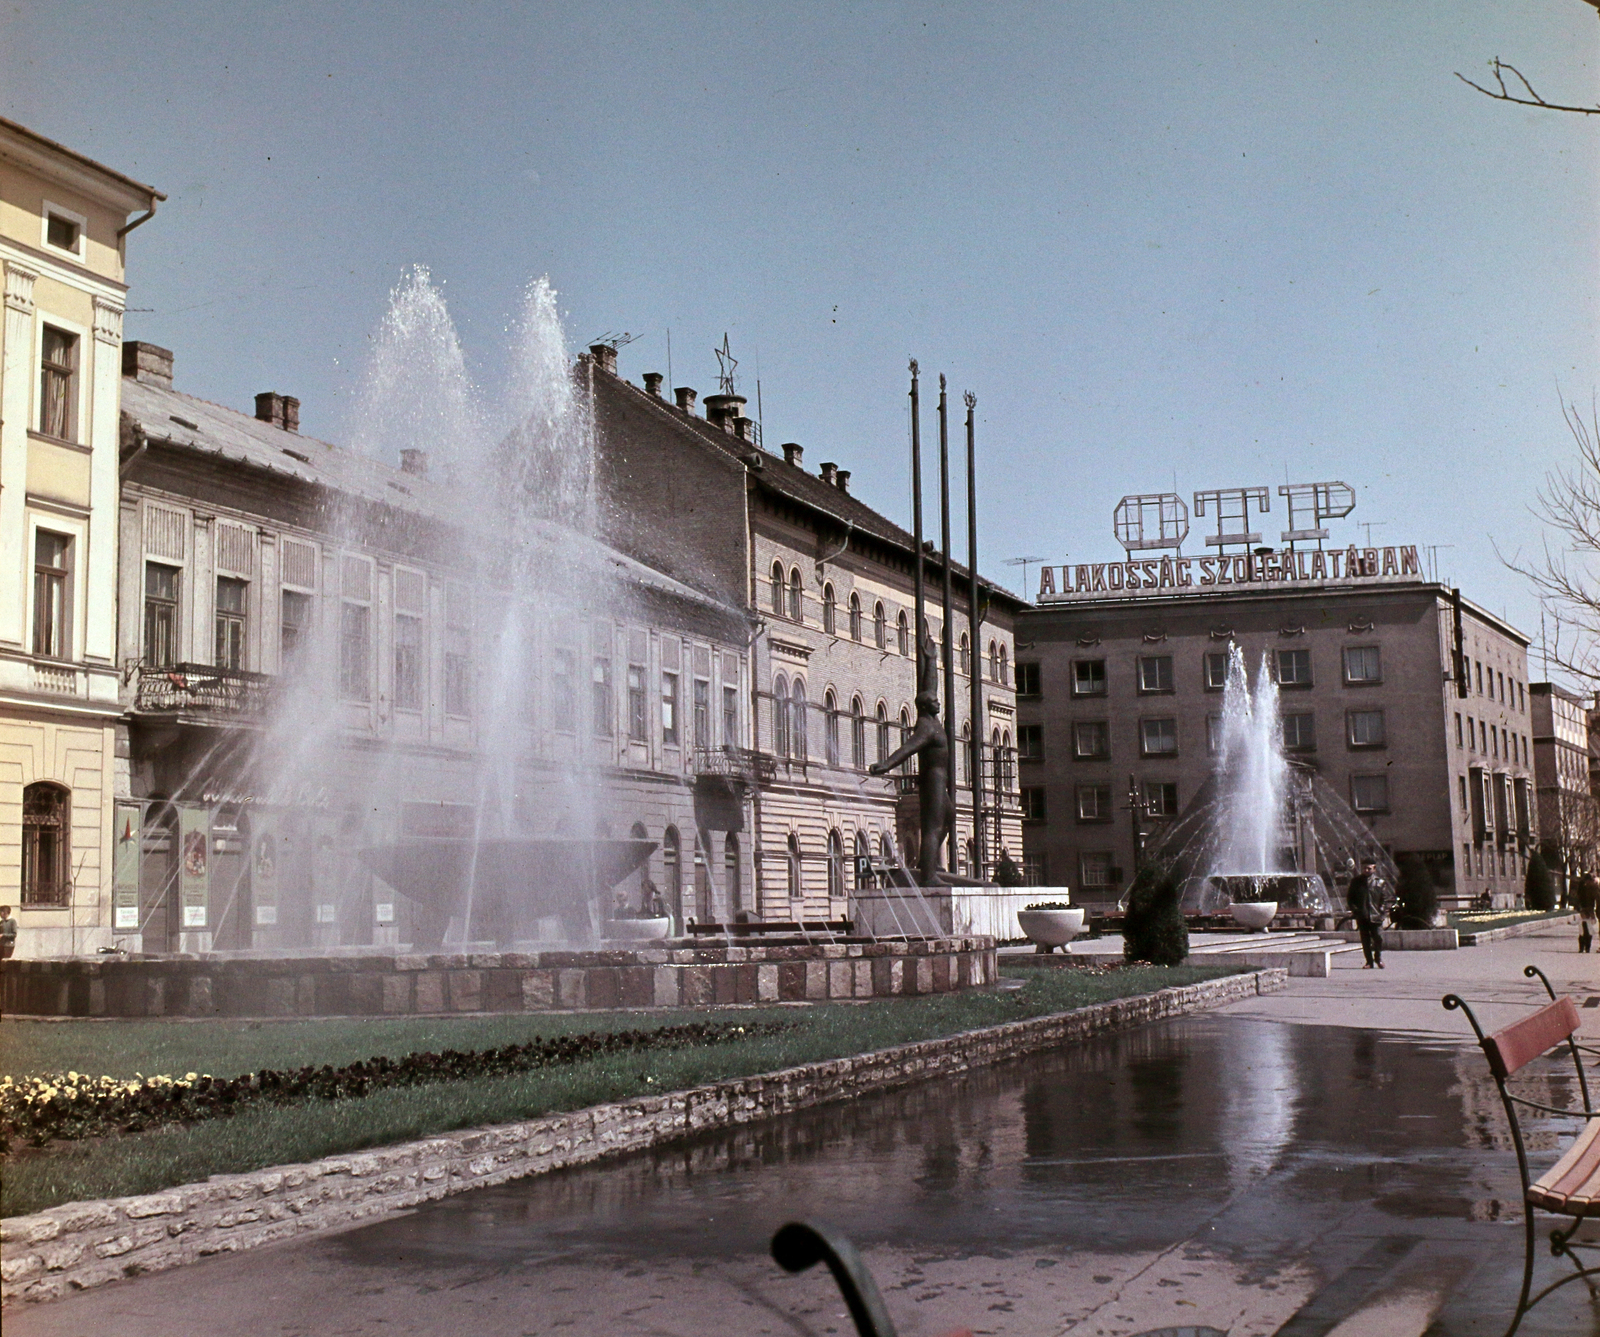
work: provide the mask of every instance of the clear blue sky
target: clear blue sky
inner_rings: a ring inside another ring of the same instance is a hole
[[[1571,456],[1557,394],[1589,402],[1599,386],[1600,121],[1493,104],[1456,80],[1498,55],[1519,65],[1547,97],[1600,102],[1600,22],[1579,0],[1415,0],[1307,6],[1244,2],[919,5],[71,4],[45,0],[0,14],[2,113],[159,187],[171,198],[130,243],[130,335],[174,348],[179,389],[244,409],[266,387],[300,395],[305,431],[342,441],[365,348],[404,266],[423,262],[442,280],[476,377],[491,386],[503,376],[505,332],[527,280],[547,272],[560,291],[574,348],[609,330],[641,335],[620,356],[624,376],[665,369],[669,326],[676,383],[714,389],[713,347],[728,332],[752,406],[758,365],[767,435],[854,470],[854,490],[896,517],[909,516],[905,359],[979,394],[984,569],[1014,583],[1005,556],[1113,558],[1110,511],[1123,493],[1338,479],[1354,484],[1375,542],[1451,543],[1440,564],[1472,596],[1536,633],[1536,605],[1493,554],[1539,541],[1528,507],[1545,470]]]

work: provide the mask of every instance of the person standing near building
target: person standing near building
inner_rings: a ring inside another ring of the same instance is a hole
[[[1581,919],[1578,946],[1579,953],[1591,953],[1595,932],[1597,915],[1600,911],[1600,882],[1591,874],[1585,874],[1577,880],[1572,892],[1572,904]]]
[[[0,908],[0,960],[8,959],[13,956],[19,929],[18,923],[12,916],[11,907],[3,904]]]
[[[1357,926],[1365,959],[1364,968],[1383,968],[1382,956],[1383,942],[1381,928],[1384,911],[1384,901],[1382,885],[1376,877],[1376,863],[1367,860],[1357,876],[1351,880],[1348,890],[1348,906]]]

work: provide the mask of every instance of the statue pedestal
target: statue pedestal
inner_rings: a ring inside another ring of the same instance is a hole
[[[1018,941],[1025,937],[1016,916],[1025,905],[1041,899],[1040,888],[1003,888],[993,885],[968,886],[890,887],[851,893],[851,913],[858,935],[888,938],[904,936],[932,937],[982,935],[1001,941]]]

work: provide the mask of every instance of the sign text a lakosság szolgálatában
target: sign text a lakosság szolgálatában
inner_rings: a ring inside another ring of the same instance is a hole
[[[1290,586],[1394,581],[1422,579],[1417,546],[1353,547],[1305,550],[1286,549],[1260,553],[1192,557],[1173,556],[1120,562],[1042,566],[1037,600],[1042,603],[1099,597],[1136,597],[1263,584]]]

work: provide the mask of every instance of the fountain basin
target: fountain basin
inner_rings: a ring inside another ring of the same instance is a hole
[[[672,923],[669,916],[613,919],[606,921],[602,929],[602,937],[608,941],[624,941],[628,942],[661,940],[670,936]]]
[[[1278,909],[1278,903],[1274,901],[1258,901],[1256,902],[1235,902],[1229,905],[1229,912],[1236,922],[1245,928],[1252,930],[1267,930]]]
[[[1048,953],[1058,946],[1070,950],[1070,942],[1083,931],[1086,910],[1080,907],[1061,910],[1018,910],[1017,915],[1018,923],[1026,937]]]

